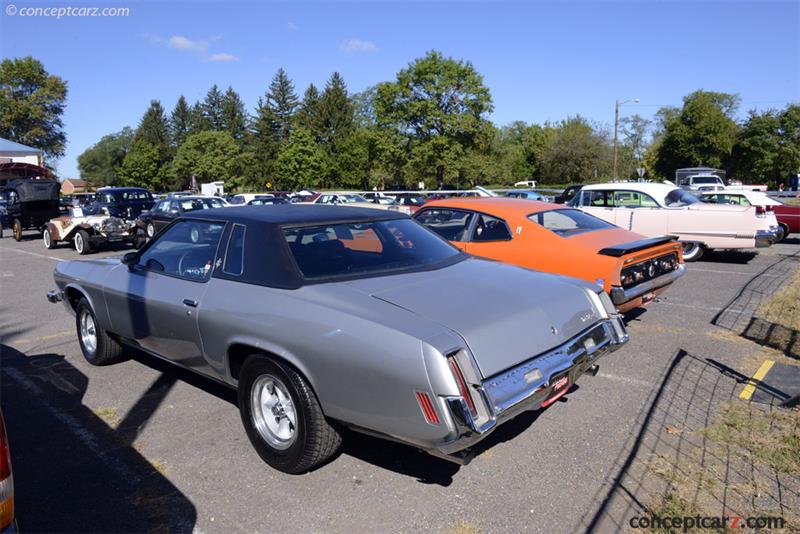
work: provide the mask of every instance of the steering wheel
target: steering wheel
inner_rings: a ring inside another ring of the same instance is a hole
[[[187,274],[183,264],[186,257],[190,254],[191,250],[187,250],[187,251],[183,253],[179,259],[178,264],[178,274],[181,276],[186,276]]]

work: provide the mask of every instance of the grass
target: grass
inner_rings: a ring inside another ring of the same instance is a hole
[[[718,419],[714,424],[703,431],[706,437],[718,443],[734,447],[743,455],[748,456],[756,462],[769,467],[775,471],[795,476],[800,475],[800,409],[768,411],[738,403],[729,405],[723,408]]]
[[[757,313],[758,317],[793,330],[800,331],[800,270],[798,270],[790,282],[784,285],[780,290],[776,292],[772,298],[761,305]]]

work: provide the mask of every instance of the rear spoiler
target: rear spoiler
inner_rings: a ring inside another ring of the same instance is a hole
[[[598,254],[616,257],[620,257],[626,254],[642,250],[659,245],[665,244],[677,239],[677,236],[666,235],[657,237],[644,239],[631,242],[601,249]]]

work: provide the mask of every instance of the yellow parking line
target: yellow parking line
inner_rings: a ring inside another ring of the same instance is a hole
[[[765,360],[750,380],[747,386],[744,388],[739,397],[743,400],[750,400],[756,388],[756,384],[762,380],[766,375],[774,364],[775,362],[771,360]]]
[[[64,330],[56,333],[32,338],[20,338],[16,339],[12,338],[6,338],[2,340],[4,341],[7,339],[11,343],[16,345],[38,343],[72,335],[74,331],[68,330]]]

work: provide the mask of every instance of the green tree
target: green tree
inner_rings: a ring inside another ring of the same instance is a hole
[[[163,107],[158,100],[152,100],[149,107],[143,116],[136,131],[134,138],[134,142],[142,142],[151,146],[158,151],[159,159],[159,166],[166,163],[172,158],[170,126]]]
[[[673,176],[675,169],[702,165],[721,168],[728,164],[736,138],[736,124],[733,118],[740,99],[737,95],[699,90],[685,97],[679,113],[666,109],[662,115],[663,127],[656,163],[656,169],[659,174],[666,177]]]
[[[215,131],[221,131],[223,128],[223,95],[215,83],[208,91],[201,105],[202,114],[206,128]]]
[[[81,178],[94,187],[121,185],[119,171],[133,143],[134,131],[129,127],[125,127],[122,131],[104,136],[94,145],[88,148],[78,156],[78,167]]]
[[[324,158],[316,143],[309,132],[302,128],[295,128],[290,135],[289,141],[282,146],[275,165],[275,177],[276,187],[283,189],[298,189],[308,187],[324,187],[322,176]]]
[[[379,84],[374,102],[376,118],[379,126],[395,129],[407,138],[411,155],[410,168],[421,177],[431,176],[439,187],[443,185],[446,177],[451,177],[458,172],[454,165],[461,153],[474,146],[493,107],[489,89],[484,85],[482,76],[475,70],[471,63],[444,57],[440,52],[431,51],[424,57],[416,60],[398,73],[395,81]]]
[[[223,131],[227,131],[236,141],[241,143],[244,139],[247,133],[247,122],[248,120],[244,105],[238,93],[229,86],[222,98],[221,107],[221,126]]]
[[[119,171],[120,185],[143,187],[156,191],[164,190],[164,169],[159,148],[155,146],[143,138],[135,138],[131,149],[126,156]]]
[[[733,175],[747,183],[782,182],[788,174],[800,172],[800,105],[792,104],[782,111],[770,110],[760,113],[753,110],[749,112],[748,117],[740,127],[736,143],[733,149]]]
[[[171,113],[169,123],[172,145],[176,149],[182,144],[191,131],[192,123],[192,112],[184,96],[180,95],[175,107]]]
[[[269,89],[263,97],[259,98],[253,123],[253,133],[250,144],[255,157],[255,165],[251,173],[255,172],[259,181],[263,179],[268,180],[273,173],[276,160],[282,144],[288,141],[298,105],[298,99],[294,91],[294,86],[286,73],[283,69],[279,69],[271,81]]]
[[[203,104],[197,101],[190,109],[190,128],[188,133],[190,134],[214,130],[211,123],[206,116],[204,111]]]
[[[321,123],[319,107],[320,105],[320,95],[316,86],[312,83],[305,91],[302,102],[299,106],[296,117],[296,124],[300,127],[304,128],[310,132],[316,137],[315,133],[321,131]]]
[[[0,137],[41,149],[49,160],[64,156],[66,138],[61,117],[64,112],[67,94],[67,83],[59,77],[48,73],[40,61],[29,56],[24,58],[2,60],[0,64]]]
[[[611,175],[612,155],[607,132],[597,129],[583,117],[577,116],[562,121],[556,125],[542,157],[542,182],[559,184],[586,181],[595,181]]]
[[[222,180],[234,186],[240,183],[243,162],[241,152],[236,142],[228,132],[206,131],[189,135],[176,154],[172,167],[176,181],[174,185],[180,189],[187,189],[191,183],[192,176],[196,177],[198,183]]]
[[[511,183],[524,180],[541,180],[542,157],[549,139],[552,135],[552,128],[546,128],[536,124],[529,125],[522,121],[516,121],[500,129],[499,134],[498,145],[496,149],[498,162],[503,170],[505,177],[504,183]]]

